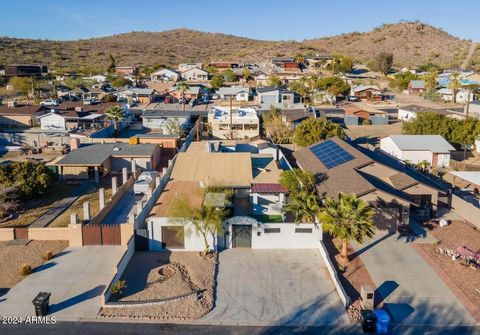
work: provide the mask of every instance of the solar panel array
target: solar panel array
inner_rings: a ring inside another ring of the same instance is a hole
[[[318,158],[327,169],[330,169],[337,166],[349,161],[355,158],[332,140],[327,140],[310,148],[311,152]]]

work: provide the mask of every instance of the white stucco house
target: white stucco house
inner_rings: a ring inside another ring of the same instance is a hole
[[[380,140],[380,149],[386,153],[403,161],[408,161],[414,164],[424,161],[426,161],[434,168],[443,168],[449,166],[450,154],[455,148],[451,145],[440,135],[391,135]]]
[[[402,121],[408,121],[417,117],[418,113],[433,111],[433,109],[431,108],[427,108],[422,106],[414,105],[407,105],[409,106],[400,107],[398,110],[398,119]]]
[[[173,122],[179,126],[183,128],[190,122],[191,116],[190,114],[185,112],[179,111],[169,111],[149,110],[145,110],[142,114],[142,123],[143,127],[150,129],[157,130],[161,130],[163,134],[167,135],[171,133],[171,128],[173,128],[169,125]]]
[[[180,74],[176,71],[168,69],[161,69],[151,74],[151,81],[156,82],[174,82],[179,81],[180,77]]]
[[[181,73],[181,79],[183,80],[196,82],[199,81],[204,81],[208,80],[208,72],[199,68],[194,67]]]
[[[250,88],[244,87],[222,87],[216,92],[219,96],[220,94],[221,99],[228,100],[232,98],[236,101],[249,101],[250,95],[251,97],[251,92]]]
[[[468,99],[470,103],[474,100],[474,94],[469,92],[465,90],[458,90],[456,94],[456,102],[459,103],[466,103]],[[437,91],[437,92],[443,100],[448,102],[453,101],[453,94],[451,89],[447,88],[442,88]]]
[[[233,108],[231,111],[229,107],[217,106],[213,106],[208,115],[208,123],[211,128],[213,137],[215,138],[222,139],[230,138],[233,133],[233,139],[239,139],[252,138],[260,135],[260,129],[259,118],[254,108]]]

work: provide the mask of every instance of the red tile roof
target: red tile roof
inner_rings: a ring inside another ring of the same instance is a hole
[[[286,189],[281,185],[277,183],[278,184],[258,183],[260,184],[253,184],[251,190],[252,193],[286,193],[289,191]]]

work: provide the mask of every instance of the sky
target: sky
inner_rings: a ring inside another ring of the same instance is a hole
[[[443,29],[455,36],[480,42],[480,31],[478,24],[480,9],[480,0],[365,0],[361,1],[355,0],[328,1],[320,0],[193,0],[76,0],[20,0],[10,1],[2,0],[0,4],[0,36],[41,39],[70,40],[103,36],[134,31],[161,31],[178,28],[188,28],[202,31],[217,32],[265,40],[298,40],[335,35],[356,31],[361,32],[368,31],[384,23],[395,23],[401,20],[418,20]]]

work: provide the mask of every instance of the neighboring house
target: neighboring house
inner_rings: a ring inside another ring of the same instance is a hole
[[[139,88],[136,87],[132,88],[117,92],[114,94],[116,95],[118,100],[122,101],[127,101],[130,99],[133,101],[143,104],[147,104],[152,102],[155,98],[155,90],[154,90],[150,88]]]
[[[108,144],[94,144],[82,146],[77,149],[72,148],[72,150],[55,164],[59,169],[59,174],[62,179],[89,179],[92,175],[98,183],[101,176],[105,176],[112,172],[120,172],[125,167],[130,171],[134,161],[137,167],[141,170],[155,170],[160,162],[161,148],[155,144],[139,144],[133,145],[122,143],[110,143]]]
[[[434,210],[442,206],[449,206],[448,193],[422,183],[403,172],[367,156],[368,150],[360,151],[352,145],[336,137],[318,143],[309,147],[298,150],[293,153],[297,164],[302,170],[309,171],[317,176],[317,191],[320,196],[327,196],[335,199],[340,192],[350,194],[354,194],[359,198],[367,201],[378,210],[375,219],[375,223],[395,229],[400,224],[409,224],[409,211],[411,210],[428,215],[429,210]]]
[[[208,115],[208,122],[214,138],[225,139],[230,138],[233,132],[233,139],[241,139],[257,137],[260,133],[259,118],[254,108],[234,108],[232,110],[228,107],[213,106]]]
[[[450,152],[456,150],[442,136],[438,135],[391,135],[380,140],[380,149],[388,154],[393,156],[400,160],[411,162],[412,164],[416,164],[425,161],[429,163],[434,168],[444,168],[449,166],[450,156]]]
[[[411,80],[408,85],[408,87],[407,89],[410,94],[417,94],[421,93],[425,91],[425,81],[423,80]]]
[[[282,118],[285,123],[294,127],[301,123],[304,120],[310,117],[316,117],[314,111],[304,108],[300,108],[298,109],[281,109]]]
[[[267,87],[261,87],[257,88],[257,95],[256,99],[258,104],[268,105],[272,105],[274,106],[286,104],[287,105],[292,105],[296,103],[300,103],[301,99],[299,95],[294,92],[289,90],[285,88],[279,87],[265,86]]]
[[[456,102],[459,103],[466,103],[468,99],[471,103],[474,99],[474,94],[472,93],[469,94],[469,92],[465,90],[458,90],[456,94]],[[453,101],[453,94],[451,89],[447,88],[442,88],[437,91],[437,92],[443,100],[449,102]]]
[[[228,69],[235,69],[239,68],[239,64],[235,62],[231,62],[220,61],[216,62],[213,62],[209,64],[210,67],[214,67],[221,71]]]
[[[98,83],[103,83],[107,81],[107,77],[103,75],[95,75],[93,76],[83,77],[84,80],[91,81],[89,80],[96,81]]]
[[[205,81],[209,80],[208,79],[208,72],[199,68],[192,68],[181,73],[180,75],[183,80],[194,82]]]
[[[5,76],[7,78],[16,76],[21,77],[35,77],[48,74],[48,69],[47,65],[39,64],[7,64],[4,68]]]
[[[469,116],[473,116],[479,118],[480,118],[480,101],[473,101],[473,102],[467,105],[465,105],[464,112],[465,116],[467,113],[467,107],[468,109],[468,114]]]
[[[151,110],[147,110],[142,112],[142,121],[143,127],[150,129],[157,130],[161,130],[163,134],[170,134],[170,130],[169,125],[173,122],[178,123],[179,126],[183,128],[190,122],[191,118],[190,113],[179,111],[165,111]]]
[[[48,112],[48,108],[40,105],[22,105],[12,101],[4,105],[0,105],[0,125],[4,126],[15,127],[32,127],[37,125],[37,118],[42,115]]]
[[[328,55],[318,55],[314,56],[304,56],[305,62],[309,67],[318,68],[327,68],[329,64],[330,65],[334,58],[332,56]]]
[[[186,100],[187,99],[196,99],[200,97],[201,93],[201,87],[197,86],[191,86],[184,92],[180,91],[177,86],[172,86],[169,90],[168,94],[172,96],[176,99],[179,100],[184,95]]]
[[[180,78],[180,74],[176,71],[168,69],[162,69],[160,70],[155,72],[151,74],[151,81],[156,82],[175,82],[179,80]]]
[[[137,74],[137,70],[139,70],[134,66],[123,66],[119,67],[116,67],[115,69],[115,73],[122,76],[135,75]]]
[[[249,101],[251,95],[251,91],[250,88],[242,87],[222,87],[216,92],[221,98],[222,99],[226,100],[233,99],[236,101]]]
[[[415,105],[406,105],[408,106],[399,107],[398,112],[398,119],[402,121],[408,121],[412,119],[416,118],[419,113],[429,112],[433,112],[443,114],[448,114],[446,110],[440,109],[434,109],[432,108]]]
[[[279,70],[284,71],[299,71],[300,67],[298,63],[296,62],[294,58],[288,57],[279,57],[271,59],[271,63],[279,69]]]
[[[380,89],[376,86],[368,85],[369,86],[364,85],[360,85],[355,87],[355,86],[351,88],[351,95],[356,97],[362,100],[373,101],[379,101],[383,100],[383,94]]]
[[[347,126],[352,125],[357,125],[362,122],[369,120],[372,124],[383,125],[388,125],[389,121],[389,117],[387,112],[359,103],[360,104],[347,104],[341,107],[345,110],[345,123]]]
[[[94,113],[81,110],[67,111],[52,109],[49,113],[38,117],[42,130],[47,130],[66,131],[79,129],[84,130],[93,130],[103,128],[105,116],[103,113]]]
[[[202,69],[203,65],[202,63],[183,63],[178,65],[178,71],[181,73],[190,70],[194,68]]]

